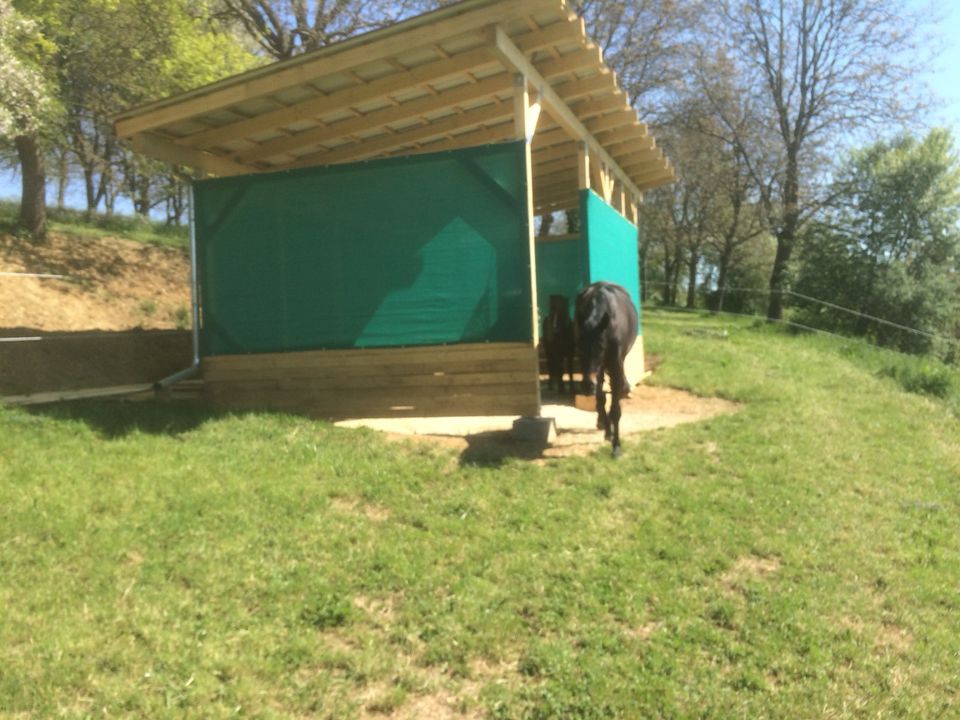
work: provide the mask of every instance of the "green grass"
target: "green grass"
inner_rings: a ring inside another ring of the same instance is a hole
[[[154,221],[135,216],[116,214],[110,216],[99,214],[89,217],[83,211],[50,207],[48,211],[48,227],[53,231],[86,238],[98,238],[107,235],[154,245],[182,248],[186,248],[189,242],[188,229],[184,226],[171,226],[159,221]],[[14,232],[19,211],[19,203],[14,201],[0,200],[0,232]]]
[[[647,349],[666,358],[653,381],[742,402],[741,413],[630,438],[619,463],[605,449],[590,457],[531,463],[517,459],[474,466],[447,448],[389,443],[375,434],[282,415],[215,413],[184,405],[84,403],[34,410],[0,410],[0,717],[293,717],[422,716],[432,701],[470,718],[685,718],[956,717],[960,711],[960,533],[960,425],[947,400],[908,392],[881,371],[893,357],[860,344],[698,316],[650,312],[644,317]]]

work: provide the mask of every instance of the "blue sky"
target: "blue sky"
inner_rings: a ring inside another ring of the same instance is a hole
[[[952,129],[958,146],[960,146],[960,4],[955,0],[940,0],[944,16],[937,29],[941,35],[943,44],[942,51],[938,53],[929,72],[924,77],[929,84],[933,93],[932,103],[934,107],[926,124],[930,126],[945,126]],[[14,171],[0,171],[0,199],[18,199],[20,194],[19,177]],[[68,197],[68,204],[77,207],[84,207],[84,198],[78,185],[72,189]],[[909,5],[914,8],[921,8],[927,4],[927,0],[909,0]],[[120,203],[117,209],[121,212],[130,212],[129,205]],[[53,191],[52,186],[48,191],[48,199]],[[924,128],[917,128],[918,133]]]
[[[935,58],[933,69],[926,77],[935,94],[943,103],[943,107],[934,110],[931,125],[946,126],[952,128],[956,140],[960,143],[960,4],[953,0],[946,0],[944,10],[946,16],[938,28],[943,38],[944,46],[943,51]]]

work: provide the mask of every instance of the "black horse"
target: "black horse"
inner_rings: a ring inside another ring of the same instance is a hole
[[[612,439],[613,457],[620,457],[619,421],[621,416],[620,399],[630,392],[624,371],[624,360],[637,338],[639,321],[637,311],[627,291],[621,285],[600,281],[583,288],[576,298],[575,315],[583,373],[583,389],[585,393],[596,392],[598,418],[597,426],[605,431],[605,439]],[[608,415],[603,387],[605,373],[609,376],[611,388],[611,407]]]
[[[548,371],[548,388],[552,389],[555,385],[561,394],[564,390],[564,373],[568,373],[570,380],[570,391],[574,392],[573,373],[573,360],[575,349],[574,327],[570,318],[569,300],[562,295],[551,295],[549,299],[550,313],[544,319],[542,336]]]

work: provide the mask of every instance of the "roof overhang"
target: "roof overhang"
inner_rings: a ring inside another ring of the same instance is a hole
[[[624,204],[639,202],[644,191],[674,181],[675,173],[604,62],[599,48],[588,39],[582,21],[563,0],[467,0],[392,26],[121,113],[114,118],[116,132],[143,154],[210,175],[223,176],[306,167],[461,148],[517,138],[516,87],[520,78],[539,112],[527,134],[532,140],[534,204],[538,212],[576,206],[577,193],[585,182],[610,198],[615,185]]]

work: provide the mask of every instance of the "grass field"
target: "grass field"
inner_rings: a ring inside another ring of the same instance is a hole
[[[605,449],[590,457],[532,463],[516,459],[473,465],[446,448],[388,442],[371,431],[350,431],[295,417],[266,414],[219,415],[185,405],[93,403],[0,412],[0,717],[26,717],[811,718],[880,717],[947,718],[960,716],[960,423],[956,372],[830,337],[797,336],[739,321],[658,312],[645,314],[646,347],[666,359],[652,381],[743,402],[739,414],[629,438],[619,463]],[[947,379],[932,396],[906,392],[904,379],[933,374]]]
[[[112,236],[162,246],[185,248],[190,244],[187,226],[170,226],[161,221],[155,221],[136,216],[116,214],[111,216],[99,214],[89,217],[83,211],[67,208],[48,207],[48,228],[53,231],[84,238],[99,238],[105,236]],[[19,214],[19,201],[0,199],[0,232],[14,232]]]

